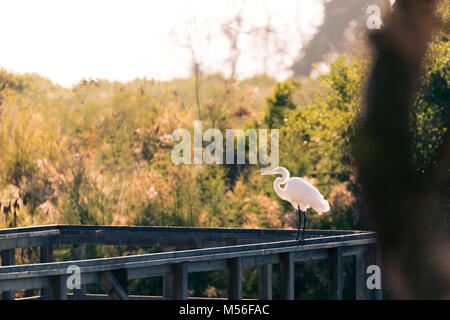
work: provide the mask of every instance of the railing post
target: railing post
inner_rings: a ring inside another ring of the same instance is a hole
[[[280,254],[280,298],[283,300],[294,300],[294,285],[295,281],[294,266],[294,252],[289,252]]]
[[[40,261],[41,263],[52,262],[54,261],[53,250],[53,246],[51,245],[47,246],[40,246]]]
[[[33,249],[35,248],[30,247],[28,248],[26,248],[27,257],[30,261],[30,263],[34,263],[36,261],[32,261],[33,255]],[[25,289],[24,296],[25,297],[32,297],[34,294],[34,290],[32,289]],[[26,249],[24,248],[21,249],[24,250]],[[23,251],[22,252],[23,255]]]
[[[242,260],[241,258],[234,258],[228,260],[228,296],[229,300],[242,300],[243,296],[242,281],[242,275],[243,271]]]
[[[369,289],[367,286],[367,280],[369,276],[367,273],[367,268],[371,265],[376,265],[381,268],[381,257],[380,253],[379,248],[376,244],[368,245],[368,250],[361,255],[356,255],[356,300],[362,300],[375,299],[380,300],[383,298],[381,289]]]
[[[174,285],[173,283],[174,279],[173,277],[173,273],[168,273],[164,275],[163,276],[163,283],[162,294],[164,299],[168,300],[172,300],[173,298],[173,289]],[[167,248],[163,248],[163,251],[166,251],[170,249],[166,247]],[[178,248],[175,248],[175,252],[177,249]]]
[[[14,265],[15,263],[15,249],[7,249],[1,251],[2,265],[3,266]],[[2,292],[1,296],[2,300],[13,300],[15,297],[15,291],[4,291],[6,292]]]
[[[342,260],[342,247],[338,247],[334,248],[328,249],[329,277],[329,300],[342,300],[343,289],[343,285]]]
[[[356,300],[367,300],[368,298],[368,289],[366,283],[366,272],[368,264],[368,257],[367,253],[362,253],[364,254],[358,255],[356,257]]]
[[[76,260],[82,260],[86,259],[86,245],[84,244],[78,244],[73,246],[73,259]],[[80,300],[84,298],[86,294],[86,285],[82,284],[80,289],[73,289],[73,299]]]
[[[173,298],[173,274],[167,274],[163,276],[163,298],[169,300]]]
[[[259,266],[258,269],[258,296],[260,300],[272,300],[272,264],[264,264],[266,265]]]
[[[53,246],[51,245],[47,246],[40,246],[40,263],[53,262],[54,262],[53,250]],[[48,298],[49,294],[49,289],[45,288],[41,288],[40,293],[41,297],[46,298]]]
[[[173,299],[176,300],[188,300],[188,263],[179,263],[172,265],[173,277],[172,285]]]
[[[65,275],[59,275],[55,276],[50,276],[49,279],[49,298],[52,300],[67,300],[67,276]]]

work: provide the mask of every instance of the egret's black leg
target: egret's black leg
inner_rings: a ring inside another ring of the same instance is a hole
[[[298,215],[298,227],[297,231],[296,240],[299,240],[300,229],[301,225],[301,213],[299,205],[297,209]]]
[[[306,224],[306,212],[303,212],[303,218],[304,216],[303,225],[302,238],[302,242],[306,241],[305,240],[304,236]]]

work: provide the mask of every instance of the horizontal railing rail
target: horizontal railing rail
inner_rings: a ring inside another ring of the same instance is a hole
[[[306,231],[307,239],[301,244],[293,239],[296,230],[224,229],[153,227],[124,227],[55,225],[49,226],[0,230],[0,246],[3,259],[0,269],[0,288],[3,298],[13,298],[10,294],[19,289],[41,289],[41,295],[56,299],[64,299],[68,298],[66,283],[69,267],[76,265],[80,273],[81,284],[100,283],[111,298],[124,299],[128,298],[127,289],[127,280],[164,276],[163,296],[167,298],[188,299],[187,281],[189,273],[227,269],[229,282],[228,287],[230,299],[242,299],[242,269],[248,266],[259,266],[259,297],[265,299],[271,299],[272,264],[280,264],[280,293],[282,299],[294,299],[294,263],[298,262],[319,259],[329,259],[330,288],[329,297],[335,299],[342,299],[342,257],[357,255],[357,298],[381,298],[381,291],[369,292],[365,284],[365,270],[369,264],[379,263],[379,256],[374,233],[365,231],[340,231],[310,230]],[[194,247],[204,245],[206,248],[85,260],[85,244],[100,245],[122,245]],[[15,248],[31,246],[41,245],[41,264],[14,265],[13,257]],[[74,244],[74,261],[53,262],[52,248],[56,244]],[[74,298],[85,298],[84,292],[74,291]],[[215,243],[223,246],[207,248]]]
[[[296,230],[256,229],[201,228],[177,227],[138,227],[116,226],[81,226],[59,225],[4,229],[0,231],[0,250],[29,247],[41,245],[62,244],[75,244],[80,243],[92,245],[127,245],[150,246],[172,246],[205,248],[203,247],[234,245],[261,242],[288,240],[295,238]],[[364,231],[307,230],[305,234],[307,238],[344,235],[364,233]]]

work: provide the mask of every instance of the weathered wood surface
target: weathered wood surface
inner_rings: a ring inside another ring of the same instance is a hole
[[[173,274],[165,274],[163,277],[163,292],[162,294],[164,299],[165,299],[169,300],[173,298],[173,285],[174,287],[173,280]]]
[[[242,286],[243,276],[243,269],[242,258],[235,258],[227,260],[228,270],[228,298],[231,300],[242,300],[243,296],[243,290]]]
[[[49,291],[50,297],[48,297],[52,300],[67,300],[67,286],[66,282],[67,280],[67,276],[63,275],[56,275],[54,276],[50,276],[49,279]]]
[[[8,249],[6,250],[2,250],[1,253],[1,258],[2,266],[7,266],[16,264],[15,263],[15,249]],[[12,290],[0,290],[2,291],[1,298],[3,300],[10,300],[14,299],[15,292]]]
[[[356,299],[359,300],[383,300],[382,290],[376,289],[368,289],[367,282],[368,276],[367,272],[367,268],[371,265],[376,265],[381,267],[381,256],[379,251],[379,247],[375,244],[368,246],[368,250],[367,250],[362,254],[356,256]]]
[[[110,271],[100,272],[99,277],[100,283],[103,288],[110,298],[114,300],[128,300],[128,294],[125,287],[123,282],[120,281],[116,274]]]
[[[310,231],[310,235],[302,245],[292,239],[295,235],[295,230],[249,230],[192,228],[65,226],[47,226],[33,228],[16,228],[15,232],[0,230],[0,244],[4,240],[23,246],[28,240],[33,239],[30,243],[41,239],[41,264],[0,267],[0,291],[10,291],[22,289],[48,288],[48,293],[51,299],[67,299],[67,291],[65,287],[66,271],[69,266],[75,264],[80,267],[82,287],[90,283],[100,283],[113,299],[127,299],[127,280],[160,276],[164,276],[164,289],[163,296],[167,299],[188,299],[188,274],[194,272],[229,269],[229,299],[242,299],[242,276],[243,268],[249,266],[259,266],[259,296],[263,299],[271,299],[272,275],[272,265],[280,263],[280,290],[282,299],[294,299],[294,262],[328,258],[330,262],[330,298],[342,299],[342,256],[358,255],[359,270],[378,257],[375,251],[376,238],[374,232],[350,231]],[[157,243],[167,245],[182,241],[186,244],[196,236],[200,239],[195,245],[222,243],[224,247],[206,248],[118,257],[85,260],[85,252],[86,244],[132,244],[142,236],[144,240],[139,240],[139,247]],[[53,244],[74,244],[74,261],[52,262],[50,249]],[[358,282],[358,298],[375,298],[364,293],[361,278]],[[84,299],[85,292],[74,291],[73,298]],[[278,241],[261,242],[268,239],[278,239]],[[126,233],[137,232],[133,236]],[[233,245],[226,243],[242,243]],[[358,276],[364,276],[359,271]],[[45,235],[51,238],[46,240]],[[121,229],[125,236],[120,233]]]
[[[272,298],[272,268],[273,270],[272,264],[265,264],[258,267],[258,296],[260,300],[271,300]]]
[[[35,247],[53,245],[60,243],[60,234],[59,230],[32,231],[20,233],[12,233],[2,234],[0,229],[0,250],[19,248]]]
[[[41,245],[40,248],[40,263],[52,262],[54,261],[53,250],[53,246],[51,245]],[[50,294],[48,288],[41,288],[41,296],[44,297],[48,297]]]
[[[172,265],[173,280],[172,285],[173,299],[178,300],[188,300],[188,267],[187,263],[180,263],[178,264]]]
[[[343,281],[342,260],[343,256],[341,247],[336,247],[328,250],[329,275],[329,300],[342,300],[343,288]]]
[[[295,268],[295,262],[294,258],[295,256],[293,252],[287,252],[280,255],[280,298],[283,300],[294,300],[294,296],[295,272],[294,274]]]
[[[73,260],[85,260],[86,258],[86,245],[84,244],[73,245]],[[81,300],[86,293],[86,286],[87,285],[83,284],[80,289],[73,289],[73,295],[75,299],[77,299]]]
[[[0,280],[4,279],[39,276],[45,276],[59,274],[64,274],[67,267],[75,263],[80,267],[82,273],[96,272],[112,270],[124,268],[131,269],[185,262],[200,262],[236,258],[249,258],[254,261],[255,257],[290,252],[294,253],[348,246],[355,246],[375,243],[376,239],[372,237],[367,237],[366,239],[344,240],[346,241],[321,242],[322,239],[312,239],[311,242],[318,242],[309,244],[307,239],[305,245],[299,246],[297,241],[283,241],[279,242],[236,246],[206,249],[199,249],[171,252],[158,253],[129,256],[73,261],[14,266],[7,266],[0,268]]]
[[[49,226],[4,229],[0,230],[0,250],[4,249],[21,248],[44,245],[67,244],[110,245],[162,246],[175,246],[187,248],[201,248],[266,242],[288,240],[295,238],[295,230],[247,229],[203,228],[171,227],[138,227],[116,226],[84,226],[53,225]],[[362,234],[368,232],[360,231],[309,230],[305,230],[305,237],[310,238]]]

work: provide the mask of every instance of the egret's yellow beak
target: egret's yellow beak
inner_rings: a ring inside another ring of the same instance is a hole
[[[264,175],[270,175],[274,174],[274,170],[271,170],[267,171],[261,174]]]

